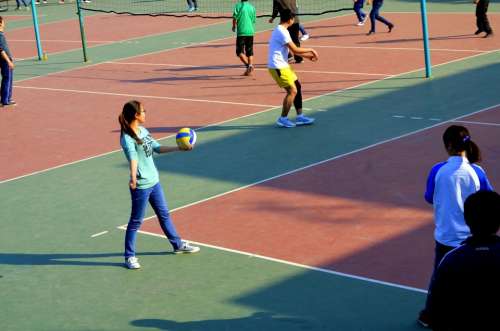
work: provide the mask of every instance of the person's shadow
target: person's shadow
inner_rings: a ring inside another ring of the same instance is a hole
[[[120,267],[125,267],[123,262],[98,261],[95,259],[104,258],[117,258],[121,261],[123,260],[123,253],[94,253],[82,254],[54,254],[46,253],[48,254],[18,253],[6,253],[2,252],[0,255],[0,265],[24,265],[28,266],[41,265],[81,266],[97,266]],[[152,255],[167,255],[173,253],[166,251],[168,252],[146,252],[138,253],[137,256]]]
[[[240,330],[285,330],[289,331],[296,330],[312,330],[321,328],[317,321],[300,318],[281,316],[267,312],[257,312],[247,317],[228,319],[204,320],[197,321],[179,322],[170,320],[156,319],[141,319],[132,321],[130,324],[136,327],[143,328],[151,328],[159,330],[180,331],[201,331]]]

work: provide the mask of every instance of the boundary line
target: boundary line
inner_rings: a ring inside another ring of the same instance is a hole
[[[131,94],[122,93],[106,92],[67,89],[51,88],[31,86],[21,86],[17,85],[14,87],[18,88],[40,90],[53,91],[74,93],[95,94],[99,95],[118,96],[122,96],[144,98],[170,100],[196,102],[214,103],[221,104],[237,105],[255,107],[274,108],[279,107],[274,105],[258,104],[244,103],[225,101],[202,99],[195,99],[175,97],[145,95]]]
[[[400,289],[422,293],[426,294],[427,290],[417,288],[389,282],[382,281],[371,278],[353,275],[336,271],[330,269],[320,268],[292,262],[280,259],[265,256],[237,250],[222,247],[208,244],[201,243],[194,241],[188,241],[191,243],[202,246],[218,250],[257,258],[269,261],[306,269],[343,277],[351,279],[359,280],[379,285],[383,285]],[[143,234],[163,238],[167,238],[163,235],[151,232],[140,230],[137,231]],[[118,228],[121,230],[127,230],[120,227]]]
[[[207,70],[212,69],[235,69],[239,70],[244,67],[239,68],[233,67],[229,68],[219,65],[208,66],[198,65],[171,64],[165,63],[151,63],[129,62],[125,62],[109,61],[104,63],[123,65],[127,65],[160,66],[174,67],[189,68],[206,68]],[[294,72],[303,73],[329,74],[337,74],[356,75],[379,76],[392,76],[393,74],[364,73],[352,72],[323,71],[305,70],[295,70],[294,68]],[[262,71],[267,71],[267,68],[256,68],[253,70]]]
[[[470,116],[499,107],[500,103],[493,106],[483,108],[472,113],[460,116],[456,118],[445,121],[395,137],[388,139],[330,158],[271,177],[225,192],[170,210],[171,213],[218,198],[219,197],[234,193],[272,180],[292,174],[338,159],[379,146],[380,145],[398,140],[451,122],[458,122],[460,118]],[[302,268],[326,273],[369,282],[392,287],[423,293],[427,293],[426,290],[378,280],[340,272],[328,269],[309,266],[288,261],[245,252],[208,244],[187,240],[189,241],[204,246],[224,251],[245,255],[294,266]],[[165,238],[163,235],[141,230],[137,231],[147,235]],[[117,229],[126,230],[126,224],[117,226]],[[143,219],[148,221],[157,217],[154,215]]]
[[[492,123],[486,122],[470,121],[458,120],[453,122],[461,123],[477,125],[492,126],[496,127],[500,127],[500,123]]]
[[[0,185],[4,183],[20,179],[34,175],[39,174],[71,165],[109,155],[121,151],[120,148],[109,152],[104,153],[62,164],[23,175],[0,181]],[[329,96],[345,91],[358,88],[392,78],[411,74],[423,70],[423,68],[418,68],[411,71],[405,72],[373,81],[364,83],[347,88],[309,98],[304,100],[306,102],[322,97]],[[258,115],[270,111],[276,108],[265,109],[265,110],[250,114],[224,121],[210,124],[203,127],[198,128],[198,131],[212,126],[219,125],[251,116]],[[493,50],[488,52],[474,55],[450,61],[435,65],[434,67],[439,67],[456,62],[468,60],[482,55],[496,52],[499,50]],[[175,136],[173,135],[162,137],[156,140],[163,140]],[[491,108],[497,107],[498,105],[491,106]],[[467,114],[463,116],[469,116],[473,114]],[[160,53],[161,51],[151,53]],[[178,48],[184,48],[183,46]],[[91,66],[98,65],[95,64]],[[136,56],[132,56],[131,58]],[[74,69],[70,69],[69,71]]]

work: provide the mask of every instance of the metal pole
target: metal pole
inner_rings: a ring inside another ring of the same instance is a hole
[[[424,52],[425,60],[426,78],[430,78],[432,74],[431,64],[430,53],[429,45],[428,26],[427,19],[426,0],[422,0],[420,1],[421,7],[421,12],[422,28],[423,32]]]
[[[89,60],[87,54],[87,46],[85,32],[83,15],[80,7],[81,3],[81,0],[77,0],[76,5],[77,3],[77,13],[79,18],[79,22],[81,37],[84,62],[89,62]]]
[[[31,9],[35,35],[37,47],[38,59],[41,60],[47,60],[47,57],[43,52],[40,35],[39,29],[39,25],[37,12],[37,8],[34,0],[32,0],[31,3]]]

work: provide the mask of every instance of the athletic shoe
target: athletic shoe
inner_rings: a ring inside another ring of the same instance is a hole
[[[478,29],[477,32],[476,30],[474,34],[477,35],[478,35],[484,31]]]
[[[191,246],[188,242],[182,241],[182,243],[180,247],[174,250],[175,255],[176,254],[189,253],[195,253],[201,250],[200,249],[200,248],[195,246]]]
[[[133,256],[126,259],[125,260],[125,264],[128,269],[137,270],[135,269],[140,269],[141,267],[139,263],[137,258],[134,256]]]
[[[394,27],[394,24],[389,24],[388,27],[388,32],[390,33]]]
[[[365,22],[365,20],[359,22],[358,21],[357,26],[364,26]]]
[[[279,117],[277,121],[276,122],[277,126],[287,128],[291,128],[296,126],[295,124],[286,117]]]
[[[248,66],[244,74],[242,75],[247,76],[252,76],[253,74],[254,69],[253,65],[249,66]]]
[[[59,0],[59,4],[63,4],[66,2],[63,0]]]
[[[309,39],[310,38],[309,34],[304,34],[300,39],[301,41],[305,41]]]
[[[367,34],[368,36],[372,34],[375,34],[375,31],[370,30]]]
[[[16,106],[18,104],[14,101],[12,100],[7,103],[6,104],[2,104],[2,107],[12,106]]]
[[[430,328],[430,324],[431,324],[429,315],[428,314],[426,310],[425,309],[420,311],[417,321],[422,327],[426,328]]]
[[[307,117],[303,115],[300,115],[296,117],[296,121],[295,122],[296,126],[306,125],[310,125],[314,123],[315,119],[310,117]]]
[[[189,7],[188,10],[188,12],[192,12],[195,11],[195,7]]]
[[[488,37],[493,35],[493,31],[489,31],[491,32],[486,32],[485,36],[482,38],[488,38]]]

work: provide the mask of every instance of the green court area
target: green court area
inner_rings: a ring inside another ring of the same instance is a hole
[[[0,113],[1,145],[0,161],[13,171],[0,170],[0,305],[2,330],[198,330],[334,330],[403,331],[420,330],[414,319],[424,303],[426,283],[432,261],[401,272],[400,277],[409,283],[387,281],[395,276],[367,277],[317,265],[306,265],[260,253],[261,236],[275,243],[276,251],[293,232],[279,221],[300,212],[301,201],[286,201],[293,187],[281,187],[285,206],[263,205],[252,211],[258,216],[272,210],[274,231],[269,234],[246,230],[237,218],[227,221],[227,227],[213,228],[214,237],[200,243],[202,250],[198,255],[173,255],[167,240],[156,235],[138,234],[137,248],[142,270],[132,271],[123,268],[123,229],[130,214],[130,196],[127,188],[128,168],[118,142],[117,106],[135,96],[125,89],[132,83],[119,80],[119,74],[109,69],[109,62],[143,63],[133,71],[151,75],[164,72],[144,67],[144,63],[174,63],[186,47],[231,41],[230,21],[198,22],[191,27],[90,46],[91,63],[82,63],[81,49],[60,48],[44,63],[28,57],[16,64],[15,75],[18,110]],[[300,181],[302,168],[313,169],[318,165],[385,146],[404,137],[427,136],[430,128],[444,129],[449,123],[465,120],[473,135],[488,146],[484,165],[495,188],[500,187],[500,161],[498,157],[500,96],[494,86],[500,86],[499,42],[496,34],[486,47],[477,41],[479,52],[448,60],[438,51],[432,79],[424,79],[421,65],[380,79],[355,82],[343,89],[310,73],[301,73],[310,87],[304,105],[317,122],[314,126],[283,131],[273,127],[282,93],[259,75],[253,85],[262,85],[262,95],[251,96],[256,104],[269,93],[268,107],[238,105],[230,96],[223,100],[217,94],[242,82],[222,74],[215,84],[202,69],[196,77],[159,80],[133,85],[139,95],[177,97],[163,92],[189,79],[200,84],[190,100],[176,101],[171,110],[164,108],[167,101],[145,96],[145,102],[153,105],[149,111],[153,135],[167,145],[175,144],[172,134],[180,121],[197,129],[198,143],[193,152],[168,154],[155,159],[176,226],[188,240],[200,241],[190,220],[176,223],[176,213],[226,195],[231,203],[232,193],[256,186],[272,189],[271,178],[289,178],[290,182]],[[73,4],[56,5],[39,6],[42,25],[74,28],[76,21]],[[342,45],[336,29],[346,13],[341,14],[304,18],[328,41]],[[412,230],[353,252],[343,262],[358,266],[367,250],[391,260],[392,252],[383,248],[417,230]],[[473,12],[473,4],[450,1],[428,2],[430,12]],[[408,191],[417,193],[391,202],[395,207],[403,201],[422,199],[424,168],[416,175]],[[397,19],[398,12],[418,12],[417,1],[387,2],[383,8]],[[218,244],[237,231],[244,231],[247,245],[256,249],[244,251]],[[339,241],[348,244],[352,239],[348,235],[306,251],[304,255],[334,254]],[[411,254],[432,254],[432,216],[424,216],[425,228],[419,234],[426,251]],[[21,30],[29,32],[29,20],[17,20],[8,25],[7,37]],[[422,138],[422,150],[429,150],[428,166],[442,160],[434,158],[441,142],[430,145]],[[216,107],[223,108],[221,101],[230,103],[229,116],[204,119]],[[262,40],[266,40],[270,27],[263,19],[256,24]],[[492,24],[500,28],[497,3],[490,6]],[[114,83],[123,88],[114,95],[98,93]],[[78,91],[83,84],[94,93],[84,101]],[[398,40],[389,43],[379,38],[376,47],[399,47]],[[60,115],[52,104],[75,104]],[[306,218],[300,228],[304,236],[313,237]],[[382,61],[373,69],[383,73],[392,66]],[[232,48],[228,48],[227,64],[237,64]],[[195,215],[210,229],[211,215]],[[398,158],[386,147],[379,159]],[[356,203],[372,202],[368,196],[349,197]],[[221,59],[207,59],[205,63],[191,63],[208,68]],[[58,95],[49,97],[32,87],[47,88]],[[371,47],[361,36],[353,37],[358,46]],[[222,213],[235,206],[221,203],[215,213]],[[26,124],[28,115],[33,122],[40,116],[40,126],[30,127]],[[97,70],[111,77],[104,83],[94,74]],[[82,131],[64,131],[81,120]],[[203,121],[185,117],[191,111],[198,112]],[[365,176],[370,176],[376,164],[366,164]],[[60,146],[76,137],[77,142],[68,149]],[[22,173],[9,166],[18,162],[26,170]],[[416,208],[430,215],[430,208],[421,203]],[[395,180],[389,168],[382,181]],[[24,109],[26,104],[38,103],[41,109]],[[75,113],[80,103],[86,103],[85,113]],[[357,57],[352,60],[363,64],[372,59]],[[305,189],[300,192],[314,200],[316,196]],[[332,199],[345,196],[333,189]],[[322,31],[322,25],[332,25],[332,31]],[[367,263],[367,272],[378,267]],[[460,40],[450,46],[461,49]],[[3,16],[19,15],[11,10]],[[98,20],[101,14],[87,13]],[[332,215],[333,223],[342,223]],[[300,235],[294,237],[300,247]],[[411,158],[401,164],[412,164]],[[409,281],[418,273],[417,281]]]

